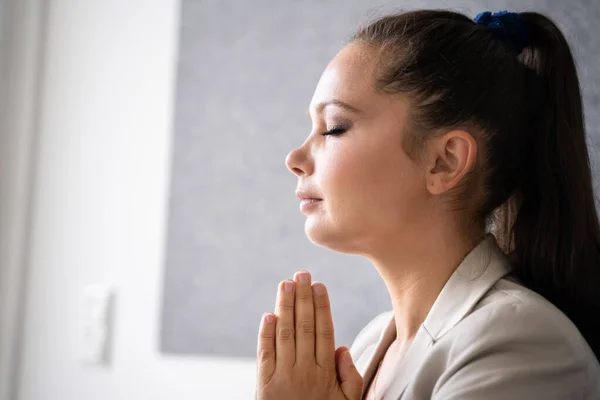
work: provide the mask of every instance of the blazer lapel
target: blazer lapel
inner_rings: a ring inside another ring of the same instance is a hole
[[[365,394],[368,386],[367,383],[370,382],[378,366],[378,362],[384,355],[387,349],[396,336],[393,310],[391,311],[384,317],[383,325],[383,329],[377,341],[367,347],[360,357],[360,358],[355,361],[355,366],[363,378],[364,382],[361,399]]]
[[[416,335],[402,362],[396,368],[394,381],[385,393],[384,400],[395,400],[399,399],[421,364],[426,357],[429,350],[434,346],[436,341],[460,322],[464,317],[468,315],[481,298],[486,294],[495,283],[510,272],[510,266],[502,250],[498,247],[494,235],[488,234],[485,239],[468,254],[455,271],[442,290]],[[395,322],[392,315],[391,324],[393,329],[392,333],[395,337]]]

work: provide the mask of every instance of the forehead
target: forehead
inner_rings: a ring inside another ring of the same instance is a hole
[[[314,109],[318,104],[336,99],[350,104],[361,109],[366,109],[372,102],[376,96],[373,79],[373,75],[375,64],[374,52],[365,45],[359,44],[350,44],[342,49],[329,64],[323,73],[317,85],[311,103],[311,109]]]

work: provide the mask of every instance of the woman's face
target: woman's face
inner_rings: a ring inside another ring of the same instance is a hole
[[[418,236],[419,226],[428,213],[428,194],[424,178],[424,170],[404,152],[402,145],[408,107],[407,101],[398,95],[390,95],[375,91],[372,77],[375,64],[374,52],[363,44],[349,44],[329,64],[318,83],[309,108],[312,130],[303,145],[287,154],[286,165],[298,178],[298,190],[306,192],[307,196],[322,199],[301,210],[307,216],[305,228],[308,238],[315,244],[346,253],[366,255],[382,244],[397,243],[408,244]],[[332,131],[332,136],[323,134]]]

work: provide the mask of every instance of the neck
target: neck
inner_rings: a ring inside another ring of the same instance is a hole
[[[387,287],[392,302],[396,326],[396,341],[400,344],[411,342],[422,324],[425,320],[431,308],[447,281],[467,254],[482,240],[485,232],[477,232],[471,235],[457,235],[456,230],[431,229],[426,235],[419,235],[418,240],[408,242],[398,237],[394,243],[388,243],[368,256],[383,279]]]

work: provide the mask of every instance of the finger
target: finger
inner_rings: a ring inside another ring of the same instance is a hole
[[[261,387],[267,384],[271,378],[275,370],[276,360],[275,340],[276,322],[276,316],[272,313],[265,313],[263,315],[259,329],[258,343],[257,348],[257,370],[258,386]]]
[[[330,303],[327,291],[325,285],[319,282],[315,282],[312,286],[315,315],[316,345],[316,353],[315,358],[317,364],[325,368],[335,368],[335,348],[334,327],[330,307]]]
[[[295,274],[294,279],[296,283],[295,300],[295,318],[296,340],[296,364],[314,364],[315,360],[315,324],[313,302],[313,296],[311,286],[311,277],[309,273],[305,271],[300,271]]]
[[[278,288],[278,292],[276,308],[277,319],[276,330],[276,369],[294,366],[295,360],[295,339],[294,316],[294,281],[290,280],[286,280],[281,282]]]
[[[336,368],[337,366],[339,384],[346,399],[360,399],[362,395],[363,385],[363,379],[354,364],[350,353],[347,347],[343,346],[336,350]]]

